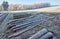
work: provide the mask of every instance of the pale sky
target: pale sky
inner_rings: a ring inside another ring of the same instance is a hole
[[[11,3],[16,4],[28,4],[37,3],[41,3],[44,2],[42,3],[46,2],[54,5],[60,5],[60,0],[6,0],[10,3],[8,4],[13,4]],[[5,0],[0,0],[0,4],[1,3]]]

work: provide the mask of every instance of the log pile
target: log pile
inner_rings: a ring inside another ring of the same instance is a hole
[[[38,39],[36,38],[41,39],[39,38],[44,39],[51,39],[52,38],[53,39],[54,35],[46,29],[41,30],[41,26],[38,26],[41,24],[45,22],[49,19],[52,18],[48,16],[43,14],[36,14],[36,15],[24,18],[21,19],[11,20],[10,21],[7,25],[8,27],[6,31],[7,37],[9,39]],[[37,27],[37,32],[36,30]],[[33,31],[33,32],[32,33],[32,31]]]
[[[2,39],[6,39],[7,36],[7,39],[56,39],[57,36],[57,39],[60,39],[60,13],[55,12],[57,13],[48,13],[44,12],[43,14],[43,12],[41,13],[35,14],[28,17],[20,18],[19,18],[17,13],[16,17],[18,17],[18,19],[13,19],[13,17],[11,13],[5,14],[7,13],[3,13],[1,14],[0,12],[0,38]],[[15,14],[15,13],[14,12],[14,14]],[[19,14],[19,16],[20,16],[20,15]],[[12,19],[12,20],[11,21],[11,19]],[[48,30],[47,31],[47,29],[48,29]],[[3,33],[2,34],[2,32],[3,32]],[[5,38],[5,36],[6,36],[6,37]],[[56,36],[56,37],[55,38],[55,36]]]

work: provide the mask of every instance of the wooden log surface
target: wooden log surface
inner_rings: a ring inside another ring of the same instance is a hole
[[[53,39],[54,35],[50,32],[48,32],[48,33],[39,38],[40,39]]]
[[[49,31],[45,28],[41,30],[36,33],[36,34],[29,38],[30,39],[38,39],[36,38],[41,37],[47,33]]]
[[[3,30],[4,32],[5,28],[7,28],[7,25],[8,21],[12,19],[12,15],[11,17],[12,14],[8,13],[10,14],[7,13],[3,13],[5,14],[4,17],[5,18],[2,23],[1,22],[0,29],[1,31],[0,32]],[[6,14],[6,18],[5,16]]]
[[[8,15],[4,13],[3,15],[1,12],[0,19],[0,26],[1,24],[6,17]]]

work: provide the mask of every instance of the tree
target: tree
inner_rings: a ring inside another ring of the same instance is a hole
[[[4,10],[7,11],[9,6],[9,5],[7,1],[3,1],[2,5]]]

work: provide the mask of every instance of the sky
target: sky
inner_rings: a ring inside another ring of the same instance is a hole
[[[60,0],[5,0],[8,1],[10,5],[11,4],[28,4],[39,3],[45,3],[45,2],[49,3],[53,5],[60,5]],[[4,0],[0,0],[0,2],[1,4]]]

